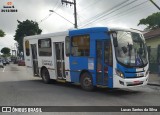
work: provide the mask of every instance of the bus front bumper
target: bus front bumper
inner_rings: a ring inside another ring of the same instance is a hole
[[[146,76],[138,78],[122,78],[116,75],[114,77],[113,88],[125,88],[138,86],[142,86],[147,85],[148,81],[149,74],[146,75]]]

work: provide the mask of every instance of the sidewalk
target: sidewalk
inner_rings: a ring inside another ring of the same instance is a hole
[[[160,86],[160,76],[159,76],[156,74],[150,74],[149,77],[148,85],[159,86]]]

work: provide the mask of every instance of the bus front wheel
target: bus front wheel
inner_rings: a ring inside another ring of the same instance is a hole
[[[41,76],[42,74],[42,78],[45,84],[46,82],[46,84],[50,83],[50,76],[48,70],[45,68],[43,68],[42,71]]]
[[[85,90],[88,91],[92,91],[94,88],[93,84],[92,77],[88,72],[84,72],[86,73],[82,73],[80,80],[81,87]]]

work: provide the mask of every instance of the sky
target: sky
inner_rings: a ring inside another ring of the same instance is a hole
[[[12,49],[16,49],[15,45],[16,41],[14,41],[14,38],[15,32],[17,28],[17,20],[22,21],[28,20],[32,20],[38,22],[40,29],[42,29],[42,34],[50,33],[69,30],[74,28],[74,25],[71,23],[74,23],[74,9],[72,4],[72,6],[64,4],[62,6],[61,0],[0,0],[0,29],[1,29],[5,32],[6,36],[0,38],[0,50],[4,47],[8,47]],[[145,18],[153,13],[159,12],[159,10],[148,0],[76,0],[77,5],[77,9],[78,27],[80,28],[95,27],[99,26],[112,27],[133,28],[141,30],[143,30],[146,26],[140,25],[142,26],[136,26],[139,22],[139,20]],[[12,6],[13,4],[15,9],[19,10],[16,12],[2,12],[3,7],[9,2],[12,2]],[[160,0],[154,0],[155,3],[160,6]],[[57,13],[50,12],[48,11],[53,10]],[[64,19],[58,15],[62,16],[66,19]],[[67,0],[72,2],[74,0]]]

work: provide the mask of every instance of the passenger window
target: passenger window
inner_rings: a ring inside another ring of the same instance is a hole
[[[51,39],[49,38],[45,38],[47,39],[42,39],[38,40],[38,44],[39,56],[51,56],[52,54],[51,43]]]
[[[66,35],[65,42],[65,48],[66,56],[69,56],[70,54],[70,38],[67,36]]]
[[[112,46],[110,41],[105,41],[104,44],[105,49],[104,47],[105,55],[104,53],[105,64],[112,66],[113,64],[112,50]]]
[[[89,55],[90,49],[90,39],[89,35],[79,35],[81,36],[76,36],[72,37],[72,41],[71,46],[72,44],[71,53],[72,51],[72,56],[89,56],[90,54]]]
[[[25,41],[25,46],[26,56],[30,56],[30,52],[29,45],[29,41],[27,41],[29,40]]]

